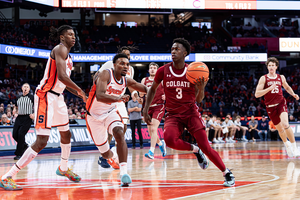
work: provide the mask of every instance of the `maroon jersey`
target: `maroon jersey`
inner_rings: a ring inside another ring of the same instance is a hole
[[[195,90],[195,85],[189,82],[187,78],[186,79],[187,63],[183,69],[176,69],[173,67],[173,63],[169,63],[159,68],[156,74],[155,78],[155,82],[159,83],[163,80],[163,85],[166,98],[166,110],[168,114],[182,116],[187,116],[193,114],[199,113],[198,108],[195,103],[196,103]]]
[[[280,103],[284,100],[282,89],[282,80],[280,75],[278,74],[276,74],[276,77],[272,78],[271,78],[264,74],[266,82],[265,80],[264,90],[265,89],[269,87],[275,83],[276,85],[275,89],[274,89],[270,91],[264,95],[265,103],[267,105],[279,104]]]
[[[164,103],[164,101],[162,99],[162,95],[164,95],[164,92],[162,84],[159,84],[158,89],[157,87],[156,93],[152,102],[151,105],[160,105]],[[146,77],[145,80],[144,85],[149,88],[152,86],[154,79],[152,80],[148,77]]]

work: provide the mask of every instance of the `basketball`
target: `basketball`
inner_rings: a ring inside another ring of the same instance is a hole
[[[209,74],[209,70],[206,64],[202,62],[194,62],[190,63],[187,69],[186,76],[187,79],[192,83],[196,82],[196,79],[200,77],[200,78],[204,77],[206,81],[207,79],[208,81]]]

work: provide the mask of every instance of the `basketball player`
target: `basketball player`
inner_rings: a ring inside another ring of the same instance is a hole
[[[235,179],[232,173],[225,166],[218,153],[210,147],[206,136],[205,125],[203,121],[196,105],[196,101],[201,102],[204,97],[204,88],[207,83],[204,79],[204,77],[198,78],[194,84],[189,82],[186,77],[187,65],[185,62],[185,58],[190,52],[190,45],[186,39],[178,38],[173,41],[171,52],[173,62],[167,64],[159,68],[157,72],[152,85],[147,94],[146,102],[143,113],[144,115],[144,119],[147,124],[151,124],[151,118],[148,113],[149,112],[149,108],[159,85],[162,80],[166,99],[166,119],[164,127],[164,138],[167,145],[173,149],[187,151],[192,151],[196,156],[199,164],[202,169],[206,169],[208,166],[208,160],[205,155],[222,171],[225,178],[224,186],[230,187],[235,185]],[[180,139],[180,138],[185,126],[192,136],[193,135],[197,142],[199,147],[191,144]]]
[[[124,134],[125,134],[127,129],[127,125],[129,121],[128,113],[124,102],[117,102],[118,109],[123,120],[124,124]],[[118,53],[122,53],[127,55],[129,60],[130,60],[130,53],[137,49],[137,47],[133,46],[124,46],[118,48]],[[114,69],[113,61],[107,61],[107,62],[102,65],[102,66],[95,75],[95,77],[101,72],[107,69]],[[104,168],[108,168],[110,167],[107,162],[107,160],[100,156],[98,162],[99,165]],[[126,77],[129,78],[133,79],[134,75],[134,68],[131,66],[130,66],[128,71],[127,72]],[[109,134],[108,137],[108,142],[110,145],[110,143],[112,139],[112,135]],[[132,92],[134,91],[130,88],[129,87],[130,92]],[[122,95],[124,95],[124,94],[126,90],[124,90]]]
[[[268,71],[268,74],[260,77],[255,93],[255,97],[258,98],[264,96],[265,101],[266,109],[270,118],[278,131],[280,136],[282,140],[285,145],[288,156],[292,158],[300,156],[300,152],[297,148],[293,131],[289,125],[287,109],[286,100],[283,96],[282,87],[283,86],[287,92],[297,100],[299,100],[299,97],[288,84],[284,75],[275,74],[279,64],[278,60],[274,57],[269,57],[266,63]],[[289,140],[288,142],[287,137]]]
[[[164,140],[160,140],[157,133],[157,130],[161,120],[164,115],[165,111],[164,102],[165,99],[164,92],[162,84],[160,84],[152,102],[149,109],[149,115],[150,115],[152,119],[152,123],[149,125],[147,125],[149,134],[151,138],[151,143],[149,152],[145,154],[145,157],[152,159],[154,159],[154,155],[155,145],[158,144],[161,151],[163,157],[165,157],[167,153],[166,149],[166,145]],[[149,77],[146,77],[142,79],[141,83],[147,87],[148,88],[150,88],[154,80],[155,75],[159,67],[157,63],[151,62],[149,65]],[[144,97],[144,94],[140,93],[140,97]]]
[[[60,176],[65,176],[74,182],[78,182],[82,179],[69,169],[67,165],[71,149],[71,145],[70,141],[71,137],[71,133],[69,127],[68,111],[62,93],[66,87],[74,93],[83,98],[86,103],[86,95],[70,78],[71,71],[73,66],[72,60],[69,54],[70,50],[75,44],[75,34],[72,27],[64,24],[57,29],[51,27],[50,35],[50,39],[56,40],[60,39],[60,44],[54,47],[50,54],[45,71],[44,76],[37,88],[34,96],[35,126],[37,136],[36,140],[31,147],[27,148],[22,157],[18,161],[7,173],[2,176],[0,186],[7,190],[19,190],[23,188],[16,184],[12,178],[15,175],[23,168],[28,165],[47,144],[50,134],[51,127],[57,127],[60,133],[61,139],[61,161],[60,165],[57,169],[56,174]]]
[[[132,88],[141,92],[147,93],[147,87],[129,78],[125,78],[130,66],[128,56],[125,54],[117,54],[113,59],[114,69],[105,70],[99,73],[95,80],[91,90],[89,96],[86,106],[87,110],[86,121],[87,127],[93,139],[95,144],[104,158],[110,161],[116,161],[111,165],[114,166],[119,158],[120,176],[122,186],[128,186],[132,181],[130,177],[127,173],[127,158],[128,150],[124,134],[124,126],[122,117],[119,113],[118,102],[122,101],[124,102],[129,100],[129,95],[124,95],[127,86]],[[107,131],[114,136],[117,143],[117,154],[112,152],[109,145]]]

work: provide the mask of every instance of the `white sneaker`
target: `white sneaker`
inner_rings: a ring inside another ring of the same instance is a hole
[[[220,143],[220,141],[215,138],[214,138],[212,142],[215,143]]]
[[[225,138],[225,142],[228,143],[230,143],[230,140],[227,138]]]
[[[235,143],[235,139],[234,141],[231,137],[229,140],[230,143]]]
[[[286,147],[286,150],[288,157],[293,158],[294,158],[294,154],[292,150],[292,146],[290,142],[288,140],[285,147]]]
[[[224,139],[223,141],[222,138],[219,138],[218,141],[221,143],[225,143]]]
[[[244,142],[248,142],[248,140],[246,138],[242,138],[243,143]]]
[[[294,158],[295,157],[297,158],[300,157],[300,152],[298,148],[297,147],[293,149]]]

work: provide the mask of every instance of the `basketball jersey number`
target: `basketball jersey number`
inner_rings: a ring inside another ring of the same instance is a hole
[[[176,96],[177,99],[182,99],[182,88],[176,88],[177,95]]]
[[[272,93],[279,93],[279,89],[277,85],[271,92]]]

